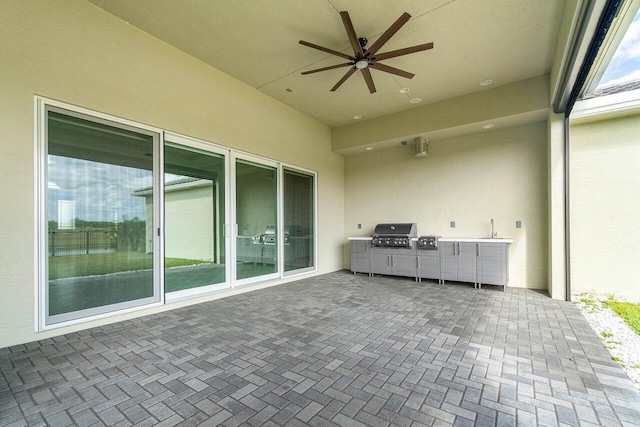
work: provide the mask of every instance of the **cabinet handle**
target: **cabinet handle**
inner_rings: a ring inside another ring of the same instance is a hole
[[[477,256],[480,256],[480,250],[479,243],[476,244],[477,248]]]
[[[388,266],[392,265],[391,264],[391,260],[390,262],[391,259],[391,257],[389,254],[388,257]]]
[[[419,262],[419,257],[416,257],[416,268],[419,268],[420,267]]]
[[[454,243],[453,248],[453,254],[455,257],[456,253],[456,243]]]
[[[391,256],[391,265],[393,268],[394,264],[394,257],[396,256],[392,255]]]

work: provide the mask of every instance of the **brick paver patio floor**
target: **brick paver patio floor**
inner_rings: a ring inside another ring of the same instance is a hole
[[[532,290],[491,288],[476,291],[469,285],[415,283],[410,279],[356,276],[343,271],[24,345],[0,349],[0,425],[199,425],[388,425],[569,425],[640,425],[640,395],[572,304],[554,300]]]

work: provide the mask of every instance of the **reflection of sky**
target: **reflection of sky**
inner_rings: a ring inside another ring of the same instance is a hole
[[[48,176],[49,186],[48,195],[49,201],[48,220],[57,220],[57,200],[75,200],[75,216],[81,220],[94,221],[120,221],[137,217],[141,220],[145,221],[145,198],[131,195],[135,190],[152,186],[152,171],[64,157],[50,155],[48,165]]]
[[[640,79],[640,10],[634,18],[611,61],[600,81],[599,86],[617,84]]]

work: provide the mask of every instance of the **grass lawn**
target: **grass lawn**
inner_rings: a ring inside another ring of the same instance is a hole
[[[123,252],[77,255],[54,257],[49,257],[49,280],[64,278],[106,274],[118,272],[151,269],[153,266],[153,255],[140,252],[135,252]],[[182,266],[211,263],[206,261],[177,258],[165,258],[165,267],[168,268]]]
[[[604,305],[608,307],[624,320],[636,333],[636,334],[640,335],[640,304],[629,303],[627,302],[609,301],[605,301]]]

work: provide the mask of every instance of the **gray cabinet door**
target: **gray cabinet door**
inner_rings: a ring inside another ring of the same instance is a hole
[[[469,282],[476,283],[476,271],[477,243],[464,242],[462,243],[458,243],[458,281]]]
[[[416,257],[411,255],[392,255],[391,262],[391,270],[393,275],[401,276],[416,277]]]
[[[379,274],[384,275],[391,274],[391,257],[393,256],[383,252],[372,252],[370,260],[371,260],[370,271],[373,274]]]
[[[458,266],[457,243],[453,242],[442,242],[439,249],[441,264],[440,262],[441,270],[440,272],[442,280],[451,280],[455,281],[458,280]]]
[[[441,242],[439,247],[440,259],[440,278],[444,280],[470,282],[476,283],[476,252],[477,244],[468,242]]]
[[[246,251],[247,249],[247,261],[255,263],[263,263],[263,244],[259,243],[255,243],[251,241],[248,241]]]
[[[477,268],[478,276],[478,283],[483,284],[501,285],[506,287],[508,280],[508,245],[503,243],[481,243],[479,247],[478,264]]]
[[[262,247],[262,261],[263,265],[268,264],[275,264],[276,262],[276,249],[275,244],[264,244]]]
[[[351,270],[355,273],[359,272],[362,273],[370,273],[370,256],[371,242],[367,241],[353,240],[351,243]]]
[[[403,247],[399,248],[372,247],[370,253],[370,270],[372,274],[406,276],[415,277],[416,251],[415,242],[412,242],[411,246],[407,248]]]
[[[417,277],[421,278],[430,279],[440,279],[440,269],[439,250],[418,250]]]

